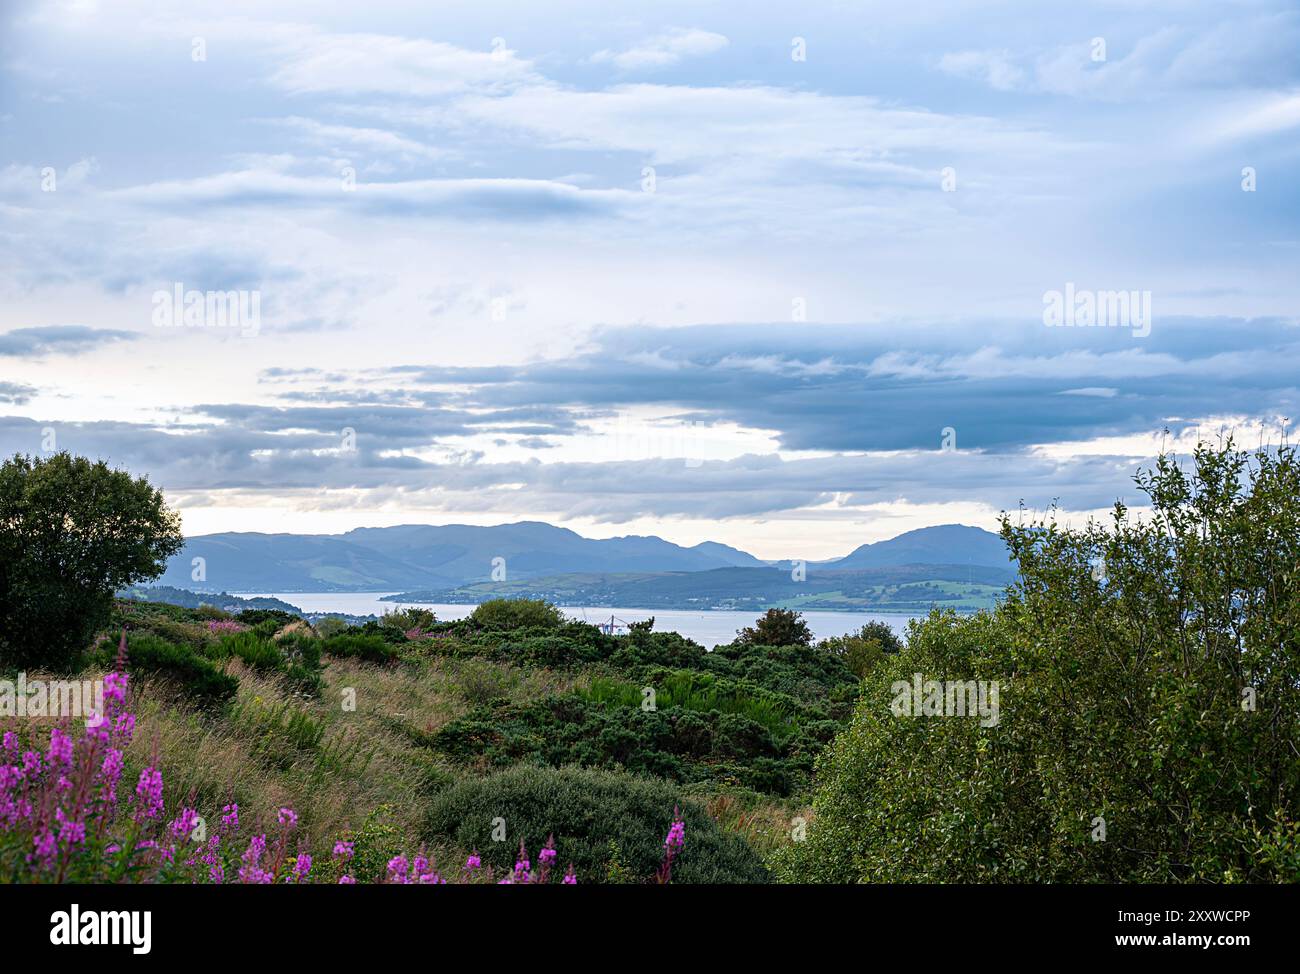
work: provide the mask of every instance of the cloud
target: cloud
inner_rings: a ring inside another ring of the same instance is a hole
[[[400,375],[431,387],[465,386],[462,403],[478,408],[507,408],[527,403],[579,409],[677,408],[683,420],[774,431],[784,449],[794,451],[885,451],[927,449],[939,442],[941,430],[952,425],[967,448],[1012,452],[1043,443],[1079,442],[1103,436],[1152,433],[1165,426],[1184,428],[1209,415],[1293,416],[1300,400],[1291,364],[1300,353],[1300,326],[1285,320],[1161,319],[1141,347],[1118,329],[1048,329],[1041,323],[969,322],[959,328],[918,323],[844,327],[736,326],[607,329],[594,335],[591,349],[572,358],[496,370],[405,367]]]
[[[443,96],[463,91],[507,88],[535,77],[532,65],[497,40],[490,51],[470,50],[440,41],[366,33],[333,33],[309,29],[280,32],[276,38],[284,63],[271,76],[270,83],[293,94],[345,94],[380,93],[408,98]]]
[[[309,207],[395,217],[416,217],[461,220],[486,219],[510,221],[531,221],[555,217],[612,214],[637,201],[641,195],[627,190],[584,190],[569,184],[545,180],[511,178],[491,179],[439,179],[347,182],[341,178],[306,177],[268,170],[247,170],[185,180],[173,180],[140,185],[108,193],[112,200],[143,207],[173,209],[180,207]]]
[[[31,358],[54,354],[76,355],[104,345],[133,340],[138,336],[130,332],[106,329],[97,329],[80,325],[61,325],[23,328],[0,333],[0,356]]]
[[[291,116],[280,120],[269,120],[298,134],[305,140],[344,154],[354,151],[361,151],[384,157],[396,157],[404,161],[441,159],[449,155],[445,149],[429,145],[385,129],[325,123],[309,118]]]
[[[728,38],[724,35],[699,29],[672,28],[622,51],[600,50],[589,59],[596,63],[610,63],[620,70],[626,72],[667,67],[678,63],[685,58],[701,56],[719,51],[728,45]]]
[[[1125,45],[1123,32],[1089,38],[1043,51],[1013,53],[1005,49],[968,50],[944,54],[938,61],[939,69],[953,75],[978,80],[999,91],[1021,90],[1108,101],[1144,100],[1186,90],[1277,87],[1294,80],[1294,51],[1300,43],[1300,15],[1293,11],[1279,11],[1250,16],[1233,16],[1210,23],[1169,25],[1145,33]]]
[[[5,381],[0,380],[0,403],[21,405],[29,401],[38,392],[34,387],[24,384]]]
[[[1044,506],[1063,496],[1075,510],[1104,507],[1121,494],[1132,495],[1128,482],[1137,460],[1122,456],[1057,459],[1022,451],[1010,456],[932,451],[794,459],[748,455],[724,461],[687,462],[682,457],[588,462],[488,462],[476,451],[462,451],[447,461],[391,452],[388,448],[411,431],[357,428],[356,450],[345,450],[338,435],[297,431],[267,432],[238,424],[159,427],[125,422],[54,423],[62,448],[122,465],[173,494],[198,493],[211,498],[228,491],[251,497],[269,492],[279,503],[298,495],[320,507],[341,502],[366,508],[392,501],[408,508],[521,515],[534,514],[618,522],[644,517],[726,518],[768,516],[830,503],[849,510],[894,502],[902,496],[917,504],[962,501],[1003,509],[1023,498],[1029,505]],[[42,434],[40,423],[17,417],[0,417],[0,445],[5,451],[34,449]]]
[[[1026,73],[1013,63],[1008,52],[1002,51],[964,51],[944,54],[938,63],[939,69],[955,76],[977,79],[1000,91],[1008,91],[1021,87]]]

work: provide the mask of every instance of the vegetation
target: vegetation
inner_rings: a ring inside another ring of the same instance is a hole
[[[866,624],[857,632],[822,640],[817,647],[840,659],[860,678],[867,676],[885,657],[902,651],[903,643],[888,624],[881,621],[873,621]]]
[[[1019,523],[1004,517],[1003,531],[1023,574],[997,611],[966,620],[938,612],[912,629],[907,647],[869,674],[851,726],[824,755],[808,840],[780,851],[782,878],[800,881],[1021,881],[1150,882],[1295,881],[1300,762],[1294,746],[1300,735],[1300,466],[1293,450],[1248,455],[1226,448],[1199,448],[1188,471],[1164,456],[1138,480],[1155,510],[1141,520],[1117,504],[1109,524],[1070,530],[1051,519]],[[911,681],[915,672],[937,680],[999,681],[1000,718],[994,727],[972,719],[899,718],[892,710],[896,681]]]
[[[116,589],[163,573],[166,560],[183,546],[179,517],[165,506],[162,494],[145,480],[65,452],[42,458],[18,454],[0,465],[0,635],[0,667],[45,667],[63,671],[74,666],[108,616]]]
[[[746,627],[739,631],[736,641],[742,645],[787,646],[808,646],[812,642],[813,634],[798,612],[787,609],[771,608],[759,619],[754,627]]]
[[[705,812],[665,783],[613,773],[570,768],[549,770],[522,767],[459,783],[434,800],[428,816],[428,835],[445,838],[458,847],[478,849],[485,863],[508,869],[516,840],[536,843],[549,834],[571,859],[578,874],[596,882],[626,872],[636,878],[654,873],[663,855],[664,835],[673,817],[665,812],[678,804],[691,840],[674,866],[673,881],[688,883],[764,882],[768,875],[759,857],[739,836],[724,832]],[[493,841],[493,828],[505,828],[506,841]]]
[[[104,680],[111,718],[105,726],[0,717],[0,880],[327,882],[757,882],[968,881],[1222,882],[1300,880],[1300,656],[1300,464],[1292,450],[1252,455],[1202,448],[1186,471],[1166,457],[1140,479],[1154,512],[1139,518],[1117,505],[1108,525],[1064,526],[1054,519],[1004,518],[1003,535],[1021,570],[995,610],[964,618],[943,610],[912,624],[905,643],[878,622],[816,644],[796,611],[773,610],[714,651],[644,623],[619,636],[565,618],[553,605],[516,599],[486,603],[467,619],[442,623],[428,609],[403,610],[355,626],[262,607],[239,611],[128,600],[82,603],[84,644],[71,637],[35,665]],[[23,604],[5,603],[6,663],[52,618]],[[929,684],[989,689],[992,709],[949,714],[942,693],[899,704]],[[75,537],[120,551],[122,540],[87,528]],[[6,552],[19,550],[7,527],[23,520],[0,522]],[[103,471],[72,463],[92,485]],[[84,564],[102,564],[101,552],[80,551]],[[192,839],[197,817],[209,830],[201,843]]]

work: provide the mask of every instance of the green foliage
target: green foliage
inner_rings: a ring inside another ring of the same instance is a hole
[[[179,517],[166,507],[162,494],[145,480],[64,452],[45,458],[17,455],[0,465],[0,666],[70,669],[89,647],[96,630],[109,619],[115,590],[162,573],[167,559],[183,547]]]
[[[817,648],[839,658],[860,678],[865,677],[886,655],[899,653],[903,648],[903,644],[887,623],[877,620],[868,623],[855,633],[821,640]]]
[[[824,755],[809,838],[782,853],[781,874],[796,881],[1009,881],[1190,882],[1294,880],[1300,781],[1300,652],[1300,463],[1291,449],[1249,455],[1222,449],[1198,448],[1190,472],[1164,456],[1137,480],[1152,501],[1153,515],[1137,520],[1117,504],[1110,524],[1070,530],[1050,520],[1017,525],[1004,517],[1003,534],[1020,565],[1021,579],[995,612],[966,620],[935,614],[911,630],[907,648],[870,672],[851,726]],[[998,680],[1001,720],[990,728],[973,719],[898,717],[891,714],[892,682],[920,673],[927,679]]]
[[[379,621],[385,626],[403,633],[413,630],[429,632],[437,623],[436,615],[432,610],[416,607],[410,607],[402,610],[385,613]]]
[[[313,626],[318,635],[323,638],[335,635],[348,629],[349,625],[346,619],[339,616],[326,616],[318,619]]]
[[[220,671],[211,661],[188,646],[168,642],[151,633],[135,631],[128,636],[128,671],[133,674],[155,674],[171,680],[201,706],[213,706],[221,704],[233,698],[238,688],[238,680]],[[101,666],[111,666],[116,658],[117,648],[111,641],[101,644],[97,661]]]
[[[279,646],[272,640],[254,631],[250,630],[222,637],[214,653],[219,658],[237,657],[253,669],[268,671],[282,669],[286,659]]]
[[[757,620],[754,627],[745,627],[738,632],[736,642],[745,645],[782,646],[810,646],[814,636],[799,612],[787,609],[772,608]]]
[[[581,883],[600,882],[611,875],[651,880],[659,864],[674,805],[680,807],[686,824],[686,843],[672,871],[674,883],[749,883],[766,881],[767,874],[757,854],[738,836],[723,832],[699,807],[688,801],[670,784],[617,773],[567,768],[556,770],[521,767],[454,785],[434,799],[427,821],[426,838],[448,840],[465,850],[477,849],[485,865],[492,865],[499,874],[512,868],[521,838],[534,858],[549,835],[554,835],[561,869],[572,861]],[[500,817],[506,822],[506,841],[492,840],[493,822]]]
[[[481,708],[443,727],[429,743],[459,761],[483,761],[501,768],[520,761],[556,767],[571,765],[617,769],[684,782],[710,782],[739,785],[771,794],[786,795],[806,785],[815,755],[831,738],[839,725],[812,717],[800,724],[784,714],[797,704],[731,685],[712,686],[695,674],[669,674],[655,710],[643,710],[641,688],[598,678],[588,691],[545,698],[530,705],[503,705]],[[750,714],[776,725],[777,734]]]
[[[321,640],[321,649],[323,653],[334,657],[359,659],[363,661],[384,664],[394,662],[399,656],[396,644],[377,634],[352,629],[333,635]]]
[[[701,667],[717,674],[754,684],[796,699],[803,704],[824,706],[832,718],[846,718],[858,691],[859,679],[844,660],[808,647],[794,646],[753,646],[733,644],[718,647],[701,661]]]
[[[509,631],[523,629],[557,629],[564,626],[568,621],[558,608],[542,600],[497,598],[479,604],[470,617],[474,623],[485,628]]]
[[[281,673],[292,688],[309,695],[317,693],[321,684],[321,654],[323,642],[306,632],[289,633],[276,640],[259,631],[259,627],[276,626],[275,620],[262,620],[255,628],[234,634],[222,636],[207,652],[216,659],[238,658],[251,668],[264,672]]]
[[[267,632],[265,627],[267,623],[273,623],[268,633],[273,633],[291,623],[300,620],[300,616],[282,610],[270,609],[244,609],[237,614],[236,619],[243,624],[253,628],[258,628],[259,632]]]
[[[598,676],[592,678],[590,685],[581,695],[596,702],[626,707],[642,707],[646,698],[645,689],[653,689],[656,708],[679,707],[695,711],[739,714],[761,725],[778,737],[783,737],[794,731],[799,723],[797,715],[802,708],[792,699],[757,687],[699,672],[662,670],[647,676],[647,687]]]

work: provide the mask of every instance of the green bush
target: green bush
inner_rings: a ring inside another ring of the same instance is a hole
[[[555,629],[565,625],[569,621],[557,607],[542,600],[498,598],[486,601],[478,605],[470,617],[474,623],[485,628],[501,630],[510,630],[534,628]]]
[[[240,622],[252,628],[262,627],[267,623],[275,623],[270,628],[271,634],[302,617],[282,610],[272,609],[246,609],[239,612],[235,618]]]
[[[226,636],[219,640],[215,654],[222,658],[237,657],[253,669],[262,670],[277,670],[282,668],[285,662],[284,654],[275,642],[251,630]]]
[[[233,698],[238,688],[238,680],[220,671],[212,662],[189,647],[176,645],[149,633],[132,632],[128,636],[128,671],[133,674],[144,673],[156,674],[175,682],[183,691],[201,705],[208,706],[220,704]],[[117,644],[106,641],[100,648],[100,665],[111,666],[117,655]]]
[[[385,627],[404,633],[412,630],[427,631],[431,630],[437,623],[436,615],[432,610],[418,607],[409,607],[404,609],[385,613],[379,621]]]
[[[570,768],[556,770],[522,767],[453,785],[433,800],[426,822],[426,839],[447,840],[466,850],[476,849],[486,864],[500,872],[511,870],[522,838],[536,863],[538,849],[553,834],[561,868],[573,862],[580,883],[599,883],[620,870],[643,880],[651,879],[659,865],[674,806],[680,807],[686,826],[686,843],[673,869],[674,883],[762,883],[768,876],[757,854],[737,835],[722,831],[700,807],[686,800],[673,785],[623,774]],[[506,841],[494,842],[492,836],[495,818],[505,819]]]
[[[813,634],[799,612],[787,609],[771,608],[757,620],[754,627],[745,627],[738,632],[736,642],[742,645],[785,646],[809,646],[812,642]]]
[[[1198,447],[1190,471],[1164,456],[1137,481],[1152,503],[1152,514],[1136,520],[1117,504],[1110,523],[1066,530],[1053,521],[1015,524],[1005,516],[1002,532],[1019,565],[1020,577],[995,611],[964,620],[937,613],[911,629],[907,647],[871,672],[851,725],[824,754],[808,839],[781,852],[781,873],[795,881],[1058,882],[1168,883],[1294,880],[1300,800],[1300,653],[1300,464],[1293,449],[1243,454],[1227,448]],[[893,715],[894,681],[910,681],[917,672],[925,679],[999,681],[999,721],[992,727],[973,719]]]
[[[342,658],[352,658],[370,662],[385,664],[395,661],[399,655],[395,644],[379,635],[359,632],[353,629],[321,640],[321,649],[324,654]]]
[[[764,725],[739,712],[690,709],[680,703],[707,704],[703,694],[668,707],[661,701],[656,711],[642,711],[639,688],[629,692],[615,684],[600,684],[595,692],[551,696],[528,705],[504,705],[480,708],[438,730],[429,743],[458,761],[506,767],[521,761],[556,767],[571,765],[628,771],[683,782],[733,784],[768,793],[786,796],[806,785],[816,755],[839,726],[830,722],[811,722],[808,727],[793,729],[785,722],[779,739]]]
[[[903,643],[888,624],[882,621],[872,621],[856,632],[823,640],[817,644],[817,648],[842,660],[860,678],[864,677],[887,655],[895,654],[903,650]]]

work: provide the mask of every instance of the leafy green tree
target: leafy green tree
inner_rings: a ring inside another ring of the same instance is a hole
[[[15,667],[38,666],[58,669],[72,667],[109,616],[115,590],[162,573],[167,558],[181,550],[183,543],[179,516],[166,507],[162,494],[145,480],[65,452],[43,458],[18,455],[0,465],[0,664]]]
[[[566,624],[566,618],[557,607],[543,600],[498,598],[486,601],[477,606],[469,618],[485,628],[505,630],[532,628],[556,629]]]
[[[810,646],[813,639],[813,634],[799,612],[787,609],[771,608],[757,620],[754,627],[745,627],[738,631],[736,642],[742,645],[771,646]]]
[[[879,620],[873,620],[860,628],[857,632],[825,639],[818,643],[818,648],[840,659],[860,678],[864,677],[887,655],[899,653],[903,648],[903,643],[888,624]]]
[[[810,881],[1016,881],[1191,882],[1300,880],[1300,752],[1300,463],[1291,448],[1245,455],[1228,444],[1197,449],[1188,470],[1166,455],[1136,479],[1152,505],[1142,518],[1117,504],[1109,523],[1069,529],[1050,517],[1017,524],[1004,515],[1002,533],[1019,564],[1020,577],[997,610],[967,619],[937,612],[911,628],[907,647],[870,672],[850,726],[823,755],[808,838],[781,851],[780,873],[787,879]],[[936,681],[998,681],[1000,710],[995,724],[968,717],[916,716],[894,705],[917,673]]]

